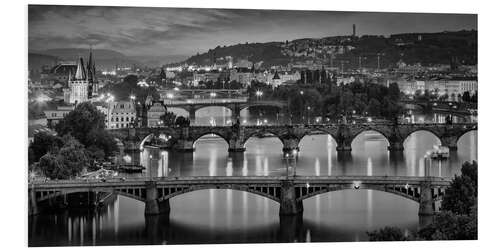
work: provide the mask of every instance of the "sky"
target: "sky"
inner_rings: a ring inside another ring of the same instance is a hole
[[[111,49],[127,55],[139,56],[193,55],[198,52],[202,53],[214,47],[249,42],[263,42],[291,40],[301,38],[319,38],[329,36],[352,34],[352,25],[356,24],[357,35],[387,35],[399,33],[448,31],[477,29],[477,15],[465,14],[380,13],[368,12],[302,11],[272,10],[215,9],[160,8],[126,7],[29,5],[28,10],[28,45],[30,51],[40,51],[57,48],[86,48]]]

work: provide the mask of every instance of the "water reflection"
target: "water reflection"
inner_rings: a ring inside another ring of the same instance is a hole
[[[120,196],[101,210],[79,213],[67,212],[31,217],[29,223],[29,246],[82,245],[148,244],[274,242],[337,241],[350,241],[367,240],[366,232],[385,226],[398,226],[409,232],[417,230],[419,226],[418,206],[416,202],[392,194],[370,190],[347,190],[323,194],[304,200],[304,213],[302,217],[278,217],[279,203],[250,193],[231,190],[199,190],[170,199],[171,211],[170,216],[144,217],[144,203]],[[359,135],[353,142],[351,153],[336,152],[336,143],[329,135],[306,136],[299,144],[300,150],[297,160],[293,163],[299,175],[375,175],[423,176],[423,155],[440,141],[433,135],[426,132],[415,132],[404,142],[404,152],[387,152],[387,141],[383,136],[371,133]],[[247,149],[244,153],[227,153],[227,143],[221,138],[208,136],[196,142],[196,151],[192,153],[182,153],[153,149],[147,149],[132,156],[147,167],[143,173],[129,176],[265,176],[285,175],[286,163],[282,158],[282,143],[276,138],[251,138],[245,145]],[[452,152],[448,160],[432,162],[431,175],[449,177],[459,173],[462,162],[477,159],[477,133],[473,131],[466,134],[458,141],[458,152]]]

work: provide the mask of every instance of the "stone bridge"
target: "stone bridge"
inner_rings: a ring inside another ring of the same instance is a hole
[[[261,177],[255,176],[253,177],[192,177],[158,178],[140,178],[123,180],[117,179],[109,179],[105,182],[94,180],[73,180],[63,181],[33,182],[28,184],[29,200],[29,215],[38,214],[38,204],[63,195],[82,192],[111,193],[121,195],[145,202],[145,214],[149,215],[165,213],[169,213],[170,209],[169,199],[190,192],[207,189],[228,189],[244,191],[259,195],[280,203],[279,215],[290,215],[303,214],[303,200],[324,193],[335,191],[351,189],[368,189],[391,193],[414,201],[419,203],[419,215],[431,215],[437,210],[436,202],[443,197],[445,188],[451,183],[449,178],[428,177],[384,176],[300,176],[291,178],[285,177]]]
[[[451,124],[401,124],[379,123],[366,123],[364,124],[347,124],[281,125],[259,126],[205,126],[138,128],[126,128],[109,130],[112,135],[123,142],[125,146],[124,150],[140,150],[143,143],[153,137],[163,134],[170,137],[170,143],[173,148],[182,151],[193,151],[195,142],[201,137],[208,134],[214,134],[219,136],[225,140],[229,146],[229,152],[241,152],[245,150],[245,144],[248,139],[254,136],[261,136],[267,134],[271,134],[277,137],[283,143],[283,152],[289,152],[293,150],[299,150],[299,144],[301,139],[307,135],[318,134],[329,134],[337,143],[337,151],[351,151],[351,145],[353,140],[361,133],[367,131],[374,131],[379,133],[387,139],[388,143],[388,150],[393,151],[400,151],[404,150],[403,144],[406,138],[416,131],[427,131],[435,135],[440,140],[441,145],[449,147],[450,150],[457,150],[457,143],[461,136],[470,131],[477,130],[477,123]]]
[[[243,101],[239,101],[230,99],[226,100],[212,99],[204,99],[202,100],[197,100],[195,103],[194,101],[190,103],[189,101],[180,103],[172,103],[164,102],[167,107],[171,107],[180,108],[186,110],[189,114],[189,118],[191,121],[195,121],[196,115],[196,111],[200,109],[205,107],[216,106],[223,107],[227,108],[231,110],[231,117],[234,122],[240,115],[241,110],[251,107],[265,106],[270,107],[275,107],[279,108],[281,112],[285,113],[288,105],[286,102],[278,101],[267,101],[263,100],[249,101],[246,99]]]

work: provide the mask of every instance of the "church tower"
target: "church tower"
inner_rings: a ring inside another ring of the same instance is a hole
[[[88,73],[85,69],[83,58],[80,57],[77,65],[77,69],[74,75],[72,75],[68,82],[68,85],[70,93],[69,99],[69,103],[76,104],[88,101],[88,94],[89,86]]]
[[[87,65],[87,76],[89,84],[88,85],[88,97],[89,99],[93,97],[98,95],[98,82],[96,77],[96,73],[95,62],[93,58],[92,52],[92,48],[90,48],[89,57]]]

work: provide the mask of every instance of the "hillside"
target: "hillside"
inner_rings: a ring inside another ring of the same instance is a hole
[[[28,53],[28,65],[29,69],[40,69],[43,65],[51,66],[55,65],[59,59],[57,57],[49,55],[34,53]]]
[[[282,42],[254,43],[239,44],[230,46],[219,46],[204,53],[193,56],[181,63],[204,65],[211,64],[216,60],[221,60],[228,56],[232,56],[234,61],[241,59],[247,59],[254,62],[264,61],[264,65],[284,65],[295,62],[313,61],[327,65],[338,66],[343,62],[345,68],[358,68],[360,59],[363,67],[377,68],[379,56],[381,67],[393,66],[401,60],[408,64],[420,63],[424,65],[437,64],[449,64],[452,58],[462,64],[471,65],[477,64],[477,31],[459,31],[451,32],[395,34],[388,37],[380,36],[364,36],[360,37],[340,36],[320,38],[306,38]]]
[[[101,49],[93,49],[93,55],[96,63],[96,67],[100,69],[111,69],[118,65],[128,65],[139,64],[139,62],[119,52],[111,50]],[[76,61],[78,57],[82,56],[86,60],[88,61],[89,49],[70,48],[62,48],[60,49],[51,49],[42,51],[39,53],[56,57],[62,60]]]

